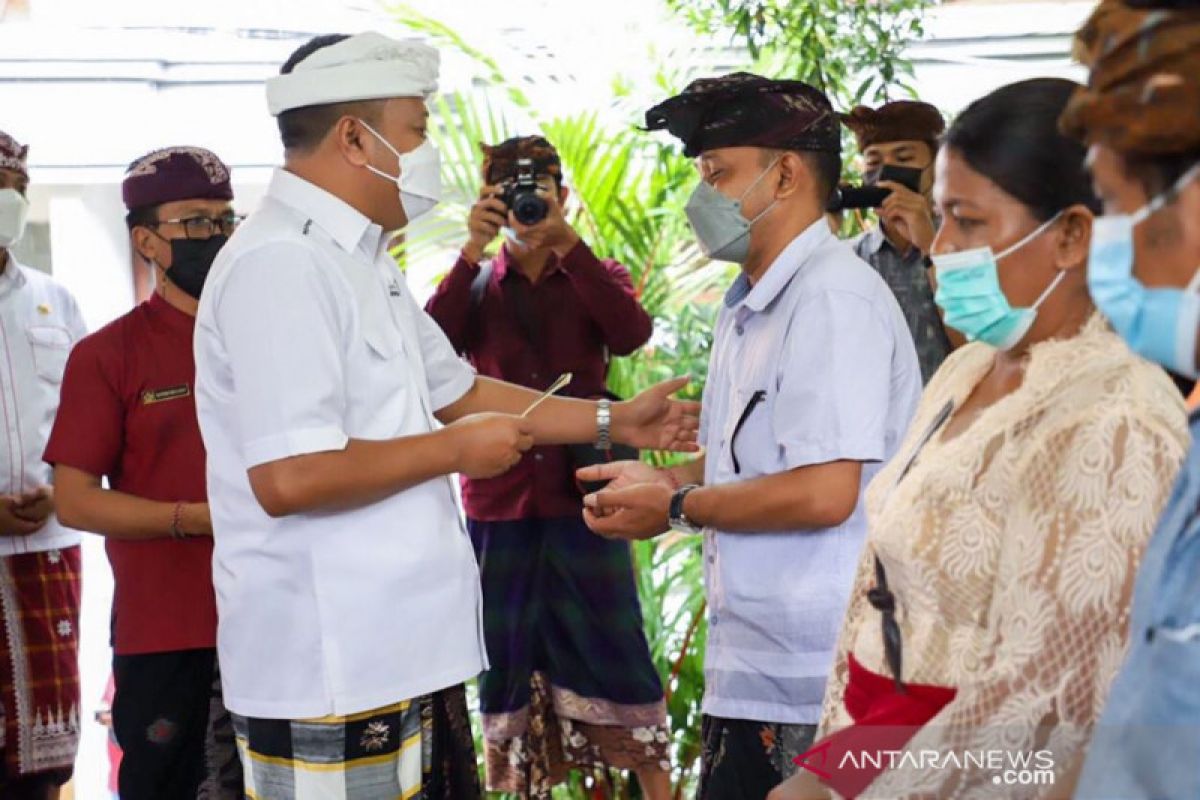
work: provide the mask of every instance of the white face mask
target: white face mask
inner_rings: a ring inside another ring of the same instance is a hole
[[[29,211],[29,204],[26,198],[15,189],[7,188],[0,191],[0,248],[8,248],[19,240],[24,233]]]
[[[401,153],[367,123],[361,119],[357,120],[399,159],[400,176],[392,176],[369,164],[365,165],[368,170],[396,184],[408,224],[431,211],[440,202],[442,191],[440,153],[428,138],[417,148],[407,153]]]

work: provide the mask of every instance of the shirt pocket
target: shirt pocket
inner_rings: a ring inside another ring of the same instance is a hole
[[[775,470],[778,459],[771,421],[772,390],[765,385],[761,388],[734,389],[726,425],[724,456],[724,467],[735,480],[743,480],[768,474]]]
[[[363,335],[370,352],[375,358],[385,361],[396,359],[402,354],[403,348],[399,333],[394,327],[383,322],[374,322],[364,326]]]
[[[56,326],[29,326],[26,332],[31,349],[34,368],[39,377],[53,384],[61,384],[72,341],[70,333],[66,328]]]

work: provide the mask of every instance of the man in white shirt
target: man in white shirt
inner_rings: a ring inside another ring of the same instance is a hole
[[[266,92],[285,147],[285,166],[273,176],[264,204],[223,247],[201,298],[196,331],[197,406],[208,457],[208,483],[215,542],[214,573],[219,615],[218,645],[227,705],[233,711],[248,793],[261,797],[477,797],[478,780],[462,682],[486,669],[478,571],[456,500],[452,473],[485,479],[511,468],[533,444],[619,440],[644,448],[694,449],[697,406],[668,399],[685,381],[668,381],[624,404],[552,398],[525,413],[539,396],[530,390],[475,376],[413,298],[387,247],[390,235],[435,205],[440,187],[438,154],[426,137],[426,97],[436,88],[437,52],[425,45],[366,34],[318,37],[293,54]]]
[[[702,179],[686,210],[705,253],[742,266],[717,317],[700,436],[706,454],[685,465],[657,472],[637,462],[621,462],[584,472],[583,479],[618,478],[608,489],[585,499],[587,521],[598,533],[625,538],[647,538],[674,527],[703,533],[709,616],[700,797],[706,800],[761,800],[796,769],[793,762],[812,742],[835,647],[867,529],[862,491],[904,437],[922,388],[916,353],[899,306],[883,279],[831,232],[822,212],[840,173],[839,123],[825,95],[805,83],[738,73],[691,83],[683,93],[647,111],[647,128],[668,130],[684,142],[686,155],[696,156]]]
[[[62,526],[55,515],[51,471],[41,458],[56,413],[64,367],[72,345],[87,333],[75,300],[66,289],[41,272],[19,265],[9,250],[23,235],[28,212],[27,148],[0,131],[0,642],[0,755],[0,797],[13,800],[54,798],[71,775],[79,737],[78,631],[81,584],[80,533]]]

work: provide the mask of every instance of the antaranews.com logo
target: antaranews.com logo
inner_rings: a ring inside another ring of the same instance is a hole
[[[855,784],[868,783],[876,776],[884,772],[912,770],[922,774],[932,770],[984,771],[992,774],[991,780],[994,785],[1020,787],[1046,787],[1054,785],[1056,776],[1054,755],[1050,750],[1016,751],[1000,749],[950,750],[850,749],[839,750],[836,755],[830,752],[833,742],[825,741],[794,759],[797,765],[811,772],[835,789],[847,781]]]

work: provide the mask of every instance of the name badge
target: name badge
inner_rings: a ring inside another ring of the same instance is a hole
[[[184,384],[176,386],[155,390],[148,390],[142,393],[142,402],[144,406],[191,396],[191,391],[189,385]]]

